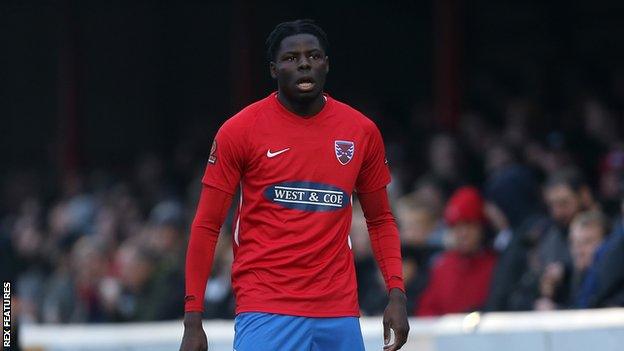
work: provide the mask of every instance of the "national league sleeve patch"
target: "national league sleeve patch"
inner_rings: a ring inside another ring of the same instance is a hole
[[[217,158],[216,154],[217,148],[217,144],[216,139],[215,139],[212,144],[212,145],[208,161],[211,164],[216,164]]]

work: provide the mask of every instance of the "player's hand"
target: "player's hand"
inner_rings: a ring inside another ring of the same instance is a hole
[[[393,351],[398,350],[406,343],[409,331],[409,325],[407,317],[406,302],[406,295],[399,289],[394,288],[390,290],[389,298],[389,302],[385,310],[383,318],[384,336],[384,345],[383,349],[386,351]],[[391,329],[394,333],[394,342],[390,345],[391,333]]]
[[[180,349],[180,351],[208,351],[207,338],[202,326],[201,312],[186,312],[184,320],[184,333]]]

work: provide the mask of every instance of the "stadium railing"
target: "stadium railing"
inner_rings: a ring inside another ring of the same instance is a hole
[[[467,351],[521,351],[624,351],[624,308],[541,312],[498,313],[451,315],[435,318],[410,318],[411,331],[408,342],[401,350],[434,351],[462,350]],[[182,321],[166,322],[83,325],[22,325],[20,335],[23,351],[76,351],[80,350],[99,351],[119,350],[132,351],[153,350],[151,351],[178,350],[183,330]],[[232,321],[204,321],[204,328],[209,338],[209,351],[232,350],[232,342],[234,334]],[[382,350],[382,326],[380,317],[362,317],[361,324],[367,350]]]

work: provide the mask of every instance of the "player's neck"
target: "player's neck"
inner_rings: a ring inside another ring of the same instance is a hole
[[[300,102],[289,100],[285,95],[278,92],[277,98],[282,105],[288,110],[302,118],[307,118],[315,115],[319,113],[323,108],[326,102],[326,99],[322,93],[318,96],[312,100],[308,101]]]

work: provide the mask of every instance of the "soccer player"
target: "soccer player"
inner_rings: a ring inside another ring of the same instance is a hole
[[[352,217],[352,193],[357,193],[366,218],[372,246],[386,284],[389,301],[383,317],[384,350],[398,350],[407,341],[408,327],[398,232],[388,201],[386,187],[390,180],[382,137],[375,124],[361,113],[323,92],[326,76],[329,70],[328,41],[324,31],[308,19],[278,24],[266,41],[271,75],[277,82],[277,91],[245,108],[222,125],[214,140],[203,179],[203,186],[195,218],[192,225],[186,261],[185,329],[181,350],[207,350],[207,341],[202,326],[203,299],[219,231],[236,191],[240,185],[240,197],[234,224],[232,282],[236,303],[234,350],[239,351],[262,350],[349,351],[365,350],[360,328],[354,260],[348,236]]]

